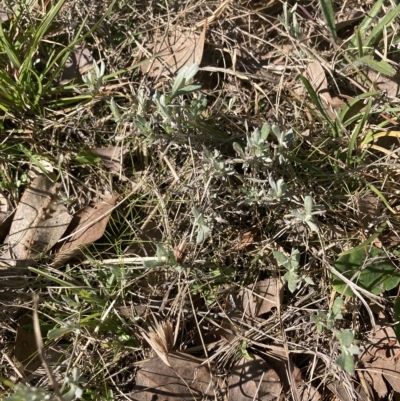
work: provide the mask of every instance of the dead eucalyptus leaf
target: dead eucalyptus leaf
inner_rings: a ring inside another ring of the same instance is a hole
[[[398,71],[394,76],[390,77],[386,76],[370,69],[366,69],[365,73],[369,78],[372,82],[375,88],[385,93],[389,97],[396,98],[400,98],[400,74]]]
[[[79,254],[82,247],[90,244],[100,239],[103,235],[110,218],[110,214],[119,196],[119,195],[107,200],[102,201],[93,206],[87,206],[75,214],[67,231],[66,236],[73,234],[60,248],[58,253],[55,258],[53,264],[58,265],[63,264],[71,258]]]
[[[290,391],[293,386],[291,382],[296,386],[296,391],[299,397],[299,401],[319,401],[322,397],[318,390],[308,382],[303,380],[301,371],[292,361],[289,363],[286,352],[283,347],[280,349],[276,347],[273,351],[267,352],[264,356],[268,364],[275,370],[279,377],[280,377],[284,392]],[[290,371],[290,375],[287,373]]]
[[[19,318],[14,349],[14,355],[19,364],[18,368],[22,374],[29,375],[42,365],[41,359],[37,352],[37,348],[34,330],[33,329],[33,320],[31,314],[25,314]]]
[[[113,147],[99,148],[90,148],[89,150],[93,153],[101,158],[101,161],[107,169],[116,174],[120,174],[122,167],[121,160],[122,162],[122,148],[114,146]]]
[[[157,77],[162,71],[171,74],[173,74],[184,66],[190,67],[194,63],[200,64],[203,56],[205,37],[207,25],[205,23],[201,34],[188,30],[184,30],[179,27],[171,27],[167,34],[160,34],[155,40],[152,51],[153,53],[158,55],[155,59],[143,64],[141,68],[142,73],[147,73],[152,77]]]
[[[276,278],[270,278],[256,283],[255,285],[246,287],[240,291],[235,301],[238,308],[247,315],[253,318],[257,317],[265,313],[270,312],[272,308],[279,308],[282,301],[283,295],[282,289],[283,287],[281,282]]]
[[[29,265],[32,261],[43,253],[49,251],[61,237],[64,233],[71,221],[71,217],[68,213],[67,209],[62,204],[58,202],[58,195],[59,185],[46,176],[42,175],[37,177],[25,191],[17,207],[11,226],[7,242],[9,247],[8,257],[15,262],[11,265],[18,266],[24,266]]]
[[[394,391],[400,392],[400,361],[398,357],[400,350],[400,345],[397,339],[393,328],[386,319],[385,315],[381,312],[377,321],[375,334],[371,332],[368,337],[368,341],[363,352],[360,357],[366,368],[364,372],[364,376],[381,398],[387,394],[388,390],[385,380],[389,383]]]
[[[305,74],[310,83],[315,91],[322,99],[326,110],[330,117],[334,119],[336,116],[332,109],[335,109],[343,107],[346,104],[337,98],[332,98],[329,92],[328,86],[328,82],[326,78],[325,72],[321,64],[316,60],[308,64]]]
[[[228,401],[242,401],[249,400],[272,401],[279,400],[282,390],[282,385],[279,377],[276,372],[272,369],[266,361],[257,355],[253,355],[253,359],[249,360],[243,357],[234,366],[228,379],[228,389],[229,392]]]
[[[175,352],[170,352],[169,357],[170,367],[163,363],[158,356],[154,357],[142,364],[136,376],[136,385],[134,389],[134,399],[138,401],[151,401],[158,399],[165,401],[184,401],[201,400],[208,396],[214,398],[214,384],[210,375],[207,365],[201,365],[203,361],[187,354]]]

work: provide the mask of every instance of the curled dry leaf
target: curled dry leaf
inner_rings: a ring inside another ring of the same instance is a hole
[[[73,234],[59,249],[59,251],[54,260],[54,265],[58,266],[64,263],[73,257],[79,255],[82,247],[90,244],[101,238],[103,235],[110,217],[110,214],[119,196],[118,195],[108,200],[102,201],[93,206],[87,206],[75,214],[65,235],[69,235]]]
[[[200,64],[203,56],[205,37],[207,25],[205,23],[201,34],[188,30],[184,30],[178,27],[171,27],[166,34],[160,34],[155,40],[152,50],[154,54],[158,54],[157,58],[146,63],[141,66],[142,73],[147,73],[152,77],[156,77],[162,72],[173,74],[184,66],[190,66],[195,63]]]
[[[243,357],[238,361],[232,369],[228,381],[228,400],[231,401],[259,400],[266,401],[279,400],[282,390],[282,385],[279,377],[276,372],[272,369],[266,361],[259,356],[255,355],[253,359],[249,360]]]
[[[99,148],[94,148],[88,149],[93,153],[101,158],[102,164],[114,174],[120,174],[122,167],[122,148],[114,146],[113,147]]]
[[[400,353],[400,345],[393,329],[389,324],[383,313],[380,313],[377,321],[375,334],[371,332],[369,336],[367,344],[360,357],[366,367],[364,375],[367,380],[381,398],[387,394],[388,390],[385,380],[389,383],[394,391],[400,393],[400,361],[398,357]]]
[[[37,177],[25,191],[19,203],[11,225],[8,241],[9,249],[4,259],[10,259],[10,264],[16,266],[25,266],[29,264],[43,253],[51,249],[64,233],[71,221],[71,217],[68,213],[67,209],[60,203],[58,197],[59,185],[46,176],[42,175]]]
[[[134,399],[138,401],[151,401],[158,399],[165,401],[186,401],[200,400],[205,399],[207,396],[214,400],[215,394],[214,392],[215,384],[212,379],[209,371],[207,365],[202,364],[203,361],[187,354],[173,352],[169,354],[170,367],[162,362],[158,356],[154,357],[142,364],[136,376],[136,385],[134,389]]]

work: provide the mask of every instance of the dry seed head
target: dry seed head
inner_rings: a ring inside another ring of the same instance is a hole
[[[163,323],[156,323],[154,327],[149,329],[148,333],[141,332],[143,337],[149,344],[154,351],[159,357],[166,365],[171,367],[168,358],[168,352],[172,349],[174,340],[173,333],[172,325],[170,321],[167,321]]]

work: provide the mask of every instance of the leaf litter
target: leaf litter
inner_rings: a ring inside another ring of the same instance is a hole
[[[325,72],[320,62],[316,60],[308,64],[305,74],[315,91],[323,100],[323,104],[326,111],[330,117],[334,119],[336,117],[333,111],[334,110],[342,107],[346,104],[338,98],[331,96],[329,90],[328,83]]]
[[[378,394],[380,398],[385,397],[388,392],[388,388],[387,383],[389,383],[393,390],[400,394],[400,345],[397,339],[393,328],[389,323],[383,312],[380,312],[374,332],[370,332],[368,336],[368,341],[360,357],[360,359],[365,367],[364,376]]]
[[[123,152],[121,146],[110,146],[112,147],[98,148],[90,148],[89,150],[93,153],[101,158],[101,162],[111,173],[116,174],[121,174]]]
[[[61,186],[52,180],[54,176],[39,175],[32,183],[23,194],[15,212],[8,237],[6,241],[8,249],[3,257],[11,266],[20,267],[28,266],[36,259],[51,249],[63,235],[71,221],[71,217],[63,204],[59,202],[58,192]]]
[[[185,66],[189,67],[195,63],[200,64],[203,56],[204,47],[207,24],[204,24],[201,34],[191,30],[185,30],[177,26],[173,26],[164,34],[159,33],[153,44],[153,54],[158,56],[155,59],[144,64],[141,67],[142,72],[152,77],[157,77],[163,72],[173,74],[180,69]]]
[[[66,233],[67,239],[61,246],[57,247],[57,253],[53,262],[55,266],[61,265],[70,259],[80,254],[83,247],[88,245],[96,241],[102,237],[104,233],[109,220],[111,212],[119,197],[119,195],[106,199],[93,206],[88,205],[75,214]]]

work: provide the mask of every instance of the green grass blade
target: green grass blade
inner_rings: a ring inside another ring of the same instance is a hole
[[[53,182],[53,180],[49,175],[48,171],[44,168],[38,159],[26,148],[21,144],[19,144],[18,149],[27,156],[28,159],[39,168],[46,177],[52,182]]]
[[[334,13],[332,5],[331,0],[319,0],[320,5],[326,22],[329,30],[332,36],[335,38],[337,37],[335,20]]]
[[[371,107],[372,105],[372,99],[369,99],[366,109],[359,123],[354,130],[349,143],[347,155],[346,164],[349,167],[351,164],[352,160],[353,152],[355,148],[356,142],[369,116]]]
[[[370,56],[367,55],[356,60],[355,63],[356,65],[360,64],[365,66],[377,72],[385,75],[391,77],[395,75],[396,71],[389,63],[384,60],[380,60],[380,61],[375,60]]]
[[[373,185],[374,184],[369,184],[369,188],[375,193],[386,207],[391,213],[396,215],[397,213],[390,205],[385,197],[380,190]]]
[[[383,0],[380,0],[376,1],[371,9],[367,14],[367,15],[362,21],[358,27],[359,32],[361,39],[368,27],[371,27],[373,21],[377,16],[381,9],[383,4]],[[353,48],[357,47],[357,38],[354,36],[351,40],[349,44],[349,48]]]
[[[64,288],[74,288],[77,286],[58,278],[50,274],[45,271],[38,269],[37,269],[33,267],[29,267],[29,270],[36,274],[44,277],[58,284]]]
[[[321,114],[331,127],[333,131],[334,135],[334,137],[338,137],[336,124],[332,120],[326,111],[326,110],[317,94],[307,78],[302,75],[299,76],[299,77],[303,83],[307,90],[313,102],[313,103],[317,108]]]
[[[381,38],[384,29],[389,26],[398,15],[399,15],[400,11],[400,3],[397,7],[386,14],[372,30],[371,32],[365,40],[364,43],[364,47],[372,47],[376,45],[377,43]]]
[[[21,63],[16,53],[16,49],[11,44],[9,40],[5,34],[3,30],[2,23],[0,23],[0,40],[2,44],[2,46],[6,52],[9,59],[9,60],[16,69],[20,69]]]

